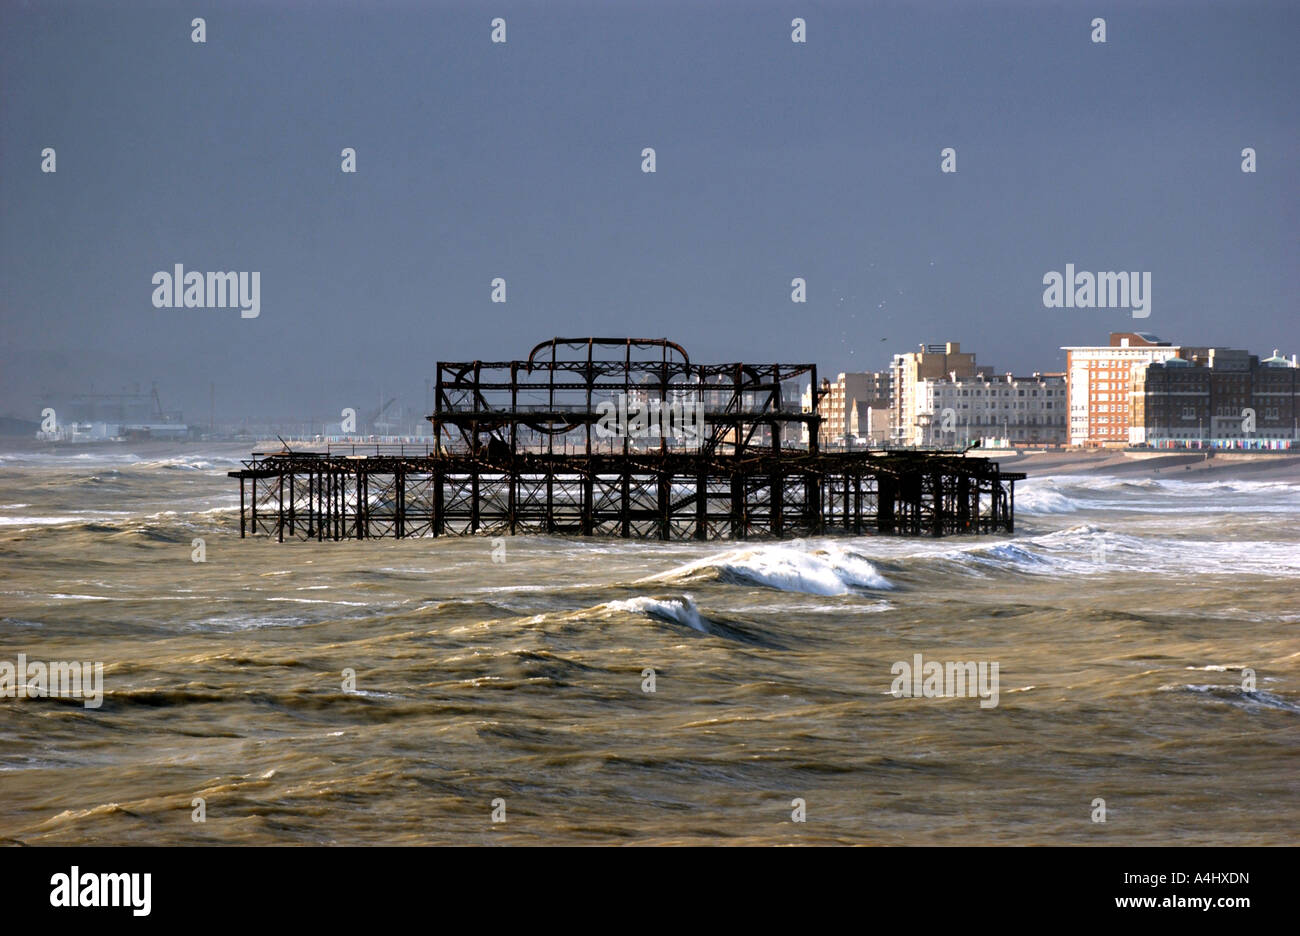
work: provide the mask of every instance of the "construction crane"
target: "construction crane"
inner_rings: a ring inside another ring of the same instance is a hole
[[[373,433],[377,434],[378,423],[383,415],[392,404],[396,401],[397,397],[393,396],[383,403],[366,417],[364,424],[368,425]]]

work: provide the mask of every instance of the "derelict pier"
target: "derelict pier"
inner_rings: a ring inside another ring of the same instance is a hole
[[[565,534],[670,540],[781,538],[834,533],[932,535],[1014,532],[1014,483],[1025,475],[1000,471],[998,462],[953,451],[820,451],[818,441],[820,417],[795,403],[802,383],[818,388],[815,364],[694,364],[681,346],[663,339],[554,338],[537,345],[524,361],[438,363],[431,439],[427,446],[337,443],[304,452],[293,445],[251,455],[240,471],[240,536],[264,534],[278,539],[327,540],[465,535]]]

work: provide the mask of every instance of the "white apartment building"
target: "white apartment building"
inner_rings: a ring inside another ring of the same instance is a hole
[[[939,344],[922,345],[919,351],[896,354],[891,362],[890,443],[901,445],[918,444],[913,441],[922,412],[922,405],[918,390],[919,384],[925,379],[942,379],[952,374],[963,377],[989,373],[992,368],[975,366],[975,353],[961,351],[960,342],[947,342]]]
[[[1067,438],[1067,396],[1065,374],[1035,374],[1029,377],[972,375],[962,376],[954,373],[943,379],[922,379],[915,384],[916,418],[903,444],[965,447],[978,440],[1004,440],[1009,444],[1063,445]]]

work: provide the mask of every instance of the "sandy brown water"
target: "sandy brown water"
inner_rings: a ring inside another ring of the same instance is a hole
[[[507,539],[502,563],[488,538],[283,544],[238,538],[237,446],[150,447],[128,444],[78,450],[15,445],[0,451],[0,658],[104,663],[103,706],[87,709],[79,699],[0,698],[0,838],[27,843],[879,843],[1283,844],[1300,828],[1300,474],[1294,460],[1214,471],[1093,470],[1083,461],[1048,463],[1017,490],[1017,535],[937,540],[867,537],[760,543],[675,544],[531,537]],[[994,708],[969,697],[895,698],[890,667],[919,653],[925,660],[998,662],[1001,692]],[[194,538],[205,539],[206,562],[191,561]],[[1106,800],[1107,822],[1092,822],[1095,799]],[[792,800],[805,801],[806,822],[792,822]],[[192,821],[195,797],[205,800],[206,822]],[[496,799],[504,800],[506,822],[491,821]],[[654,669],[655,692],[643,692],[645,669]]]

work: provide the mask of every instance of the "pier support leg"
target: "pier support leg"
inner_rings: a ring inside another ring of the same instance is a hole
[[[444,521],[444,507],[443,492],[444,472],[440,466],[434,466],[432,481],[433,488],[432,493],[433,510],[432,525],[432,532],[434,536],[442,536],[445,530]]]
[[[707,520],[708,494],[708,477],[707,472],[702,470],[697,478],[696,487],[696,517],[695,540],[704,541],[708,539]]]
[[[546,473],[546,483],[545,532],[552,535],[555,531],[554,504],[554,475],[553,466],[548,458]]]
[[[744,475],[733,465],[730,480],[731,493],[730,510],[731,538],[743,541],[746,535],[746,487]]]
[[[657,503],[659,519],[659,538],[665,541],[670,539],[671,529],[671,475],[661,472],[658,476],[658,491]]]
[[[593,532],[594,500],[594,477],[589,463],[585,470],[582,482],[582,503],[581,528],[583,536],[591,536]]]
[[[630,472],[625,465],[621,480],[620,532],[621,538],[631,538],[630,519]]]
[[[395,500],[395,516],[394,525],[396,538],[400,539],[405,537],[406,491],[406,479],[404,467],[399,467],[394,476]]]
[[[508,482],[508,493],[507,516],[509,536],[515,535],[517,522],[516,515],[516,505],[518,482],[518,475],[514,467],[512,459]]]
[[[958,532],[968,532],[970,528],[970,478],[965,474],[961,474],[957,480],[956,509],[956,522]]]
[[[882,474],[877,477],[877,531],[881,533],[892,533],[895,529],[895,482],[891,476]]]
[[[945,477],[942,472],[932,472],[931,477],[932,521],[932,536],[941,537],[944,532],[944,487]]]
[[[356,477],[356,497],[357,501],[354,522],[355,539],[361,540],[365,538],[367,521],[365,517],[366,497],[366,475],[358,470]]]
[[[777,538],[781,538],[784,534],[783,514],[784,510],[784,478],[779,469],[774,468],[770,476],[770,533]]]
[[[471,467],[470,516],[470,533],[475,534],[479,533],[480,519],[480,486],[479,467],[476,461]]]

